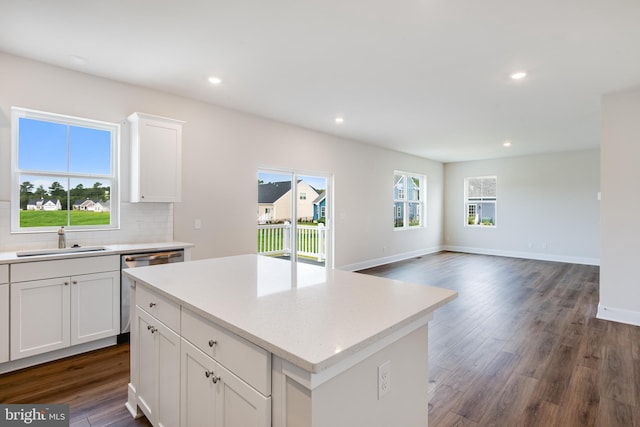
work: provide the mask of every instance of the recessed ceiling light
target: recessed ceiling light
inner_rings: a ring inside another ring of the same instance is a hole
[[[511,78],[515,80],[519,80],[525,78],[527,75],[528,74],[524,71],[518,71],[520,72],[516,72],[510,75]]]
[[[344,118],[342,117],[336,117],[335,120],[336,123],[340,124],[344,122]]]
[[[505,142],[504,140],[503,146],[506,147],[510,147],[512,145],[511,141],[507,140]]]
[[[208,78],[208,81],[212,84],[217,85],[221,83],[223,81],[219,78],[214,76],[212,76]]]

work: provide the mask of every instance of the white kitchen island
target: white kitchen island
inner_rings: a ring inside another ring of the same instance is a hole
[[[434,310],[456,298],[457,293],[453,291],[254,255],[242,255],[125,270],[133,280],[131,347],[131,377],[127,407],[135,417],[144,413],[155,426],[293,427],[384,426],[427,426],[428,356],[428,324]]]

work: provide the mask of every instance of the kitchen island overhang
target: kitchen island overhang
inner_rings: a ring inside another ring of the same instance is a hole
[[[271,398],[271,419],[268,425],[286,425],[287,419],[297,419],[303,426],[348,425],[348,419],[363,421],[361,411],[368,411],[374,426],[388,418],[408,426],[426,421],[427,389],[427,345],[428,323],[433,311],[458,297],[455,291],[381,278],[255,255],[241,255],[162,266],[142,267],[128,273],[135,285],[142,285],[179,307],[182,312],[192,314],[266,351],[270,370],[263,394]],[[132,340],[132,380],[128,408],[137,415],[136,376],[137,356],[136,341]],[[391,386],[381,397],[378,372],[381,364],[388,361],[391,368]],[[294,396],[296,404],[286,405]]]

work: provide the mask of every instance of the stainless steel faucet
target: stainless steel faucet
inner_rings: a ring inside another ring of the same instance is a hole
[[[58,231],[58,248],[62,249],[66,247],[66,238],[65,234],[64,227],[60,227]]]

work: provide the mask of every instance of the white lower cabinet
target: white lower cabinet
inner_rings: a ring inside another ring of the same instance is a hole
[[[10,295],[11,319],[10,326],[11,360],[18,359],[116,335],[119,331],[119,271],[107,272],[12,283]]]
[[[213,360],[189,343],[183,339],[182,344],[181,369],[181,427],[198,427],[215,426],[216,386],[213,381],[216,374],[216,364]]]
[[[132,291],[132,299],[135,303],[131,333],[131,378],[127,407],[134,417],[144,413],[154,427],[271,427],[271,355],[263,349],[193,313],[173,300],[136,281]]]
[[[187,341],[182,338],[181,377],[181,427],[266,427],[271,425],[271,398],[264,396],[245,382]]]
[[[138,363],[138,383],[136,388],[139,406],[153,425],[160,427],[172,427],[180,425],[179,409],[180,401],[180,336],[163,323],[139,307],[136,308]]]
[[[0,363],[8,362],[9,358],[9,295],[8,272],[8,265],[0,265]]]

